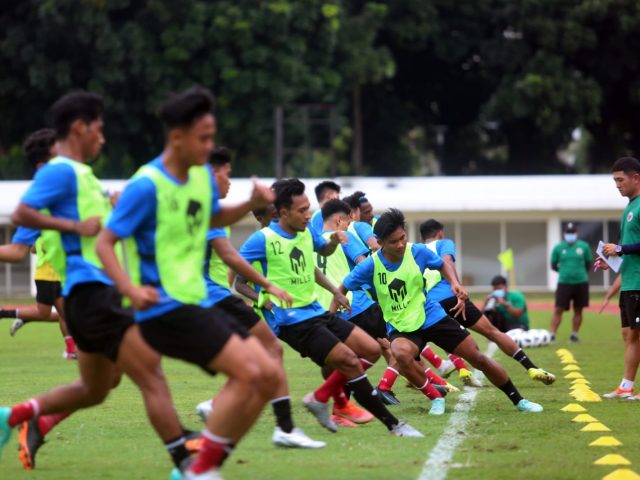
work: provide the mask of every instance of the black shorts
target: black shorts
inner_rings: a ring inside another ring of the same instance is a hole
[[[225,311],[230,315],[248,331],[261,321],[261,317],[241,299],[234,295],[230,295],[217,303],[215,306]]]
[[[89,353],[100,353],[115,362],[121,342],[126,331],[133,323],[133,313],[130,309],[122,307],[122,297],[115,287],[96,282],[77,284],[64,300],[65,319],[70,333],[74,340],[79,350]]]
[[[621,316],[621,327],[629,327],[635,329],[640,329],[640,291],[636,290],[631,291],[621,291],[619,298],[619,305]]]
[[[244,339],[249,336],[247,330],[225,311],[216,306],[207,308],[191,305],[183,305],[160,316],[139,323],[140,331],[143,338],[153,349],[166,356],[183,360],[199,366],[209,373],[217,373],[210,369],[209,365],[222,349],[233,334],[237,334]]]
[[[54,306],[56,300],[62,296],[61,284],[59,281],[35,280],[36,288],[36,299],[37,303],[38,303],[50,306]]]
[[[574,310],[589,307],[589,285],[586,281],[585,283],[575,284],[568,284],[558,283],[555,295],[555,308],[561,308],[566,311],[570,309],[571,300],[572,301]]]
[[[405,338],[411,341],[418,347],[418,351],[421,352],[428,342],[434,343],[448,353],[453,353],[457,346],[470,335],[466,329],[451,317],[447,316],[428,328],[411,332],[403,332],[393,331],[390,336],[392,342],[398,338]]]
[[[465,301],[465,313],[466,319],[460,314],[454,318],[451,309],[455,307],[458,301],[457,297],[453,296],[441,301],[440,304],[448,315],[450,316],[460,323],[464,328],[469,328],[476,324],[483,315],[483,312],[479,310],[475,304],[468,299]]]
[[[383,338],[388,338],[387,334],[386,325],[382,312],[378,304],[377,303],[372,305],[367,309],[359,314],[349,319],[349,321],[362,329],[374,339]]]
[[[356,326],[352,323],[343,319],[336,315],[329,312],[323,314],[293,325],[285,326],[280,326],[280,333],[279,338],[283,340],[302,356],[311,358],[314,362],[320,366],[324,366],[326,357],[333,348],[339,343],[345,341]]]

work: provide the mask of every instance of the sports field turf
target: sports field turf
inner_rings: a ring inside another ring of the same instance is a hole
[[[524,370],[498,350],[494,357],[506,367],[524,397],[545,405],[543,414],[519,414],[501,392],[488,386],[481,389],[466,429],[457,433],[464,438],[452,460],[447,479],[600,479],[619,467],[593,465],[594,461],[609,453],[618,453],[634,463],[629,468],[640,474],[640,444],[637,440],[640,423],[640,403],[621,400],[582,404],[589,413],[611,429],[611,433],[580,432],[584,425],[570,421],[576,414],[560,412],[560,408],[575,401],[569,395],[570,383],[555,352],[559,348],[569,348],[595,392],[602,393],[613,389],[619,381],[622,371],[622,346],[617,315],[586,314],[580,345],[571,345],[567,343],[569,318],[565,317],[556,345],[529,350],[529,354],[538,365],[555,373],[559,379],[554,386],[546,386],[529,380]],[[422,395],[405,387],[406,381],[399,379],[394,389],[402,403],[392,408],[394,413],[424,433],[425,439],[392,438],[378,422],[332,434],[321,428],[301,406],[301,397],[319,383],[319,369],[287,348],[286,360],[296,421],[311,437],[329,442],[325,449],[314,451],[276,449],[269,443],[274,423],[270,409],[266,409],[261,419],[226,464],[224,474],[226,479],[418,479],[423,465],[451,417],[457,394],[447,396],[447,414],[440,417],[426,416],[430,404]],[[162,445],[148,424],[138,392],[125,378],[104,405],[72,416],[53,431],[37,457],[37,470],[23,472],[17,458],[15,433],[0,462],[0,479],[166,479],[172,467]],[[62,360],[63,342],[55,325],[41,324],[26,325],[13,339],[8,336],[10,320],[0,323],[0,404],[12,404],[56,385],[76,378],[76,363]],[[200,427],[193,407],[221,387],[222,378],[211,378],[190,366],[166,359],[164,366],[172,387],[175,403],[185,425],[195,429]],[[589,443],[602,435],[612,435],[624,444],[620,447],[590,447]],[[548,328],[549,312],[532,312],[534,328]],[[369,374],[373,384],[379,379],[383,367],[380,361]],[[452,383],[460,385],[454,374]]]

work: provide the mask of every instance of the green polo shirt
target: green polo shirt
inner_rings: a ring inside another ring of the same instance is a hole
[[[558,283],[575,285],[588,282],[588,278],[587,265],[590,265],[593,260],[592,254],[589,245],[585,242],[581,240],[577,240],[574,244],[570,244],[564,240],[554,247],[551,256],[551,263],[557,263],[559,275]]]
[[[624,245],[636,243],[640,243],[640,195],[631,200],[624,211],[621,220],[621,237],[620,244]],[[640,255],[631,254],[623,256],[623,262],[621,266],[621,291],[640,290]]]
[[[515,308],[523,308],[524,310],[522,315],[518,318],[515,317],[509,313],[504,305],[496,304],[496,309],[503,317],[508,324],[512,324],[514,325],[521,324],[525,325],[528,330],[529,326],[529,318],[527,310],[526,300],[524,294],[516,290],[509,290],[505,298],[506,302],[511,304]]]

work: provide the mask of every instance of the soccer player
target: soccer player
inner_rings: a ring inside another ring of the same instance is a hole
[[[552,251],[550,262],[551,268],[559,273],[559,277],[555,297],[555,306],[550,327],[552,341],[555,340],[556,334],[562,319],[563,312],[569,310],[573,301],[574,314],[572,324],[572,332],[569,339],[573,344],[579,341],[578,334],[582,321],[582,312],[589,304],[589,294],[588,271],[593,261],[593,257],[589,245],[585,242],[578,239],[578,231],[574,223],[569,222],[564,229],[563,241],[556,245]]]
[[[440,270],[449,283],[458,301],[452,312],[454,316],[463,312],[467,295],[464,289],[459,283],[451,265],[443,261],[439,256],[422,244],[408,243],[404,216],[399,210],[391,209],[381,216],[374,229],[382,248],[355,267],[340,287],[340,291],[356,290],[365,284],[374,285],[385,319],[390,326],[391,349],[400,366],[400,372],[414,385],[423,390],[428,384],[425,374],[415,359],[427,342],[431,341],[448,352],[455,353],[483,372],[492,383],[506,394],[520,412],[542,412],[542,406],[522,398],[505,371],[498,363],[481,353],[476,342],[463,327],[446,313],[441,306],[430,298],[425,291],[423,274],[426,268]]]
[[[353,196],[357,197],[360,205],[360,221],[367,223],[374,227],[377,221],[380,217],[379,215],[375,215],[372,205],[368,199],[365,193],[361,191],[357,191],[353,193]]]
[[[320,448],[326,446],[325,442],[312,440],[300,429],[295,427],[292,419],[290,398],[286,375],[283,366],[283,350],[278,340],[258,314],[230,291],[227,266],[261,288],[275,300],[284,305],[291,302],[291,297],[283,290],[273,285],[241,257],[229,241],[229,228],[213,228],[208,231],[207,236],[208,245],[204,270],[208,297],[210,301],[235,319],[257,338],[278,363],[279,369],[278,387],[275,396],[271,401],[277,424],[272,436],[272,442],[277,446],[300,448]],[[231,153],[226,147],[217,147],[209,158],[221,199],[226,198],[230,187],[231,161]],[[197,411],[205,420],[212,408],[212,400],[198,404]]]
[[[632,157],[620,157],[614,164],[612,168],[613,178],[621,195],[628,198],[629,202],[621,218],[621,234],[619,244],[609,243],[603,247],[603,253],[607,256],[625,256],[620,269],[620,296],[619,301],[622,332],[625,347],[624,364],[624,375],[618,387],[613,391],[603,396],[607,398],[625,398],[640,400],[640,395],[634,395],[634,383],[640,360],[640,208],[640,161]],[[609,268],[599,257],[595,262],[595,267],[605,269]],[[616,286],[615,281],[612,290]]]
[[[65,349],[63,353],[63,358],[70,359],[77,359],[75,343],[69,334],[64,317],[60,314],[63,310],[63,305],[59,273],[63,268],[64,258],[57,232],[47,231],[43,232],[19,226],[10,244],[0,246],[0,261],[13,263],[21,261],[28,256],[32,249],[36,251],[37,258],[34,278],[36,286],[36,306],[29,306],[18,309],[0,309],[0,318],[15,318],[10,330],[12,337],[25,324],[31,322],[58,322],[65,342]],[[25,142],[23,148],[27,161],[36,171],[47,163],[49,159],[55,157],[56,132],[52,129],[41,129],[30,135]],[[51,312],[55,305],[57,312]]]
[[[315,195],[319,205],[319,207],[312,216],[309,225],[309,229],[314,231],[319,234],[322,232],[323,226],[323,220],[321,210],[325,203],[333,199],[338,199],[342,188],[336,183],[332,181],[324,181],[315,186]]]
[[[364,201],[361,192],[357,192],[343,199],[351,207],[351,221],[348,230],[355,235],[359,242],[363,243],[372,253],[380,248],[370,223],[361,221],[361,213],[360,206]]]
[[[318,390],[307,395],[304,400],[305,407],[315,414],[322,426],[334,432],[338,429],[329,416],[328,399],[347,384],[357,401],[383,423],[392,434],[402,436],[422,436],[419,432],[394,417],[383,405],[370,384],[364,371],[380,357],[380,348],[377,342],[354,324],[326,311],[317,301],[315,282],[331,291],[337,304],[348,308],[348,302],[315,266],[313,259],[314,251],[326,256],[331,255],[346,238],[344,232],[333,232],[327,240],[307,228],[310,219],[309,204],[304,185],[298,178],[277,180],[272,187],[276,195],[275,204],[278,220],[250,236],[239,252],[249,262],[260,261],[268,280],[275,285],[288,291],[293,299],[292,308],[283,308],[274,303],[273,311],[280,338],[303,356],[308,357],[321,367],[327,365],[335,370]]]
[[[531,379],[540,381],[548,385],[555,381],[555,376],[545,370],[538,368],[515,342],[512,338],[497,329],[481,311],[476,307],[474,303],[467,299],[465,303],[465,317],[458,315],[454,317],[463,327],[477,332],[489,340],[497,344],[502,351],[523,366],[528,373]],[[434,218],[420,224],[420,230],[422,241],[428,248],[439,256],[455,270],[454,264],[456,255],[455,245],[453,241],[445,237],[444,226]],[[440,304],[445,312],[449,312],[457,305],[457,298],[452,294],[451,285],[436,271],[429,271],[424,274],[427,281],[427,292],[429,297]]]
[[[250,199],[234,207],[221,207],[213,173],[206,163],[213,149],[216,130],[213,95],[202,87],[193,87],[168,98],[160,109],[160,117],[165,128],[166,144],[160,156],[140,168],[125,188],[98,240],[97,251],[107,273],[122,294],[131,299],[135,312],[136,326],[131,329],[139,333],[146,343],[160,354],[180,359],[198,366],[210,373],[221,372],[230,378],[216,398],[216,406],[208,418],[199,453],[193,462],[184,462],[171,474],[177,479],[219,479],[219,469],[234,447],[254,424],[267,401],[273,397],[278,381],[278,367],[257,339],[224,310],[211,304],[202,270],[205,258],[206,237],[209,228],[233,223],[252,210],[272,202],[273,192],[256,183]],[[138,268],[129,266],[129,275],[118,261],[115,249],[116,241],[129,238],[135,239],[140,261]],[[142,385],[143,394],[162,402]],[[132,280],[139,276],[139,284]]]

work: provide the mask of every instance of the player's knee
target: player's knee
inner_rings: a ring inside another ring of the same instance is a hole
[[[93,406],[98,405],[104,402],[108,396],[111,389],[105,386],[94,386],[85,384],[80,387],[83,388],[83,407],[87,408]]]
[[[346,348],[339,352],[333,360],[335,364],[339,365],[339,369],[344,373],[351,373],[360,372],[362,368],[360,361],[358,357],[354,352]]]
[[[360,355],[361,356],[372,363],[374,363],[380,358],[381,352],[381,346],[376,340],[372,339],[363,346],[362,352],[361,350]]]
[[[273,341],[269,342],[269,343],[266,347],[271,356],[276,359],[281,363],[284,355],[284,350],[280,342],[274,337]]]
[[[257,386],[261,395],[267,400],[273,398],[273,396],[277,391],[280,386],[285,380],[284,371],[281,367],[275,360],[269,359],[270,360],[260,363],[260,373]]]
[[[400,369],[405,370],[409,368],[411,364],[415,363],[415,359],[413,353],[409,349],[405,348],[393,348],[393,356],[397,362]]]

